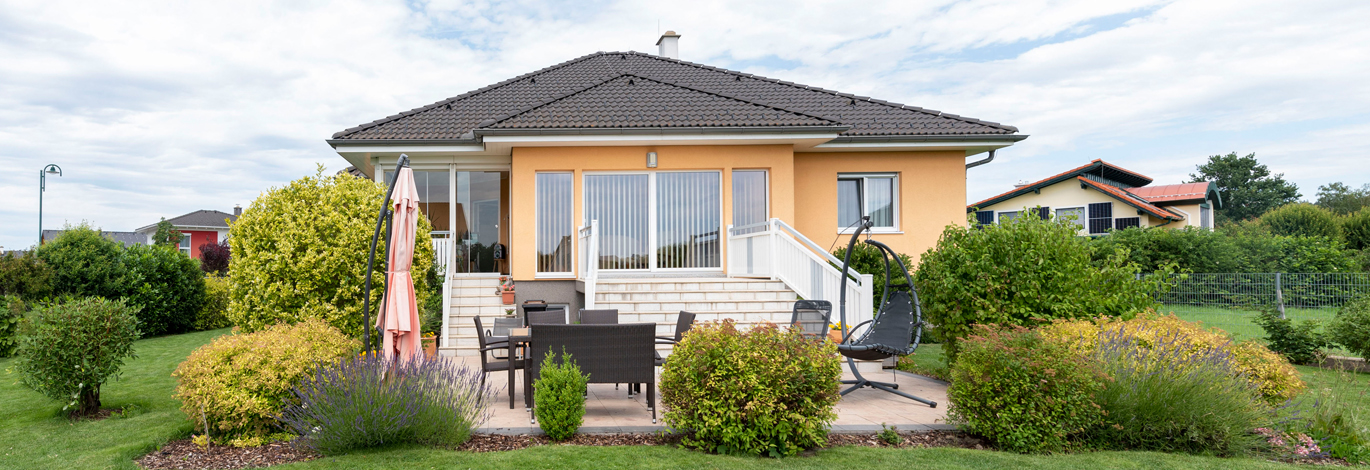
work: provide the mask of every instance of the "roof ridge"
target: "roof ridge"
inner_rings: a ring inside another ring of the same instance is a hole
[[[633,77],[695,92],[717,96],[722,98],[811,118],[834,124],[843,125],[841,122],[807,113],[769,104],[761,103],[732,96],[723,93],[682,85],[658,78],[645,76],[635,72],[623,71],[609,77],[579,89],[557,95],[545,100],[504,115],[484,120],[477,124],[473,130],[485,128],[549,105],[624,77]]]
[[[1073,176],[1078,177],[1080,172],[1102,163],[1101,160],[1096,159],[1084,165],[1026,184],[1022,186],[1018,186],[1008,191],[987,198],[967,206],[969,208],[978,208],[983,204],[990,201],[1008,196],[1020,191],[1024,192],[1031,191],[1033,187],[1047,182],[1056,179],[1063,181]]]
[[[632,54],[663,61],[678,63],[684,65],[765,81],[796,88],[814,91],[851,99],[855,101],[864,101],[899,109],[903,109],[955,120],[993,127],[1013,132],[1019,132],[1018,127],[994,122],[981,120],[905,104],[892,102],[856,95],[849,94],[814,86],[800,84],[718,67],[650,54],[633,51],[626,52],[609,52],[604,54],[608,55],[617,54]]]
[[[406,117],[472,97],[513,83],[521,80],[539,75],[596,57],[615,54],[611,52],[599,51],[517,76],[429,104],[393,115],[356,126],[334,133],[331,138],[336,139],[364,130],[368,129]]]

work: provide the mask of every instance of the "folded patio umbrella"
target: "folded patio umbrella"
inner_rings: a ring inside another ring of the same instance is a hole
[[[394,188],[391,203],[394,210],[391,226],[392,233],[390,239],[391,245],[384,302],[375,326],[382,331],[382,351],[387,359],[409,359],[421,355],[420,324],[412,276],[410,272],[416,237],[419,199],[414,183],[412,169],[401,168]]]

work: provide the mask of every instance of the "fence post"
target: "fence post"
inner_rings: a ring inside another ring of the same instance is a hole
[[[1275,290],[1277,303],[1277,307],[1281,319],[1285,319],[1286,315],[1282,292],[1282,273],[1277,272],[1275,275]]]

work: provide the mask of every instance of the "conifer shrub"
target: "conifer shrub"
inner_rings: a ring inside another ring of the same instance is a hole
[[[951,368],[952,381],[948,391],[948,420],[969,432],[983,436],[1003,450],[1024,453],[1054,452],[1073,447],[1080,436],[1104,421],[1103,409],[1095,402],[1095,394],[1103,389],[1107,378],[1094,362],[1060,342],[1046,340],[1038,332],[1021,327],[1000,327],[993,325],[975,325],[972,334],[963,340],[961,355]]]
[[[23,384],[47,397],[62,401],[64,410],[73,409],[73,415],[82,416],[98,412],[101,403],[100,396],[102,388],[108,381],[117,378],[125,360],[135,358],[133,343],[138,337],[136,307],[127,306],[122,300],[111,300],[95,297],[65,299],[36,310],[23,324],[15,365]]]
[[[370,244],[385,188],[379,183],[347,175],[324,176],[321,167],[318,173],[269,190],[252,202],[230,228],[232,267],[229,272],[231,283],[228,317],[234,325],[248,332],[257,331],[282,322],[293,323],[312,318],[321,319],[348,335],[361,336],[363,296]],[[433,263],[430,222],[420,215],[411,270],[418,305],[425,305],[430,293],[426,274]],[[377,246],[376,263],[372,266],[371,319],[375,318],[382,293],[378,287],[385,278],[385,248],[383,235]]]
[[[273,326],[257,332],[221,336],[194,351],[172,374],[179,381],[174,395],[182,401],[182,410],[197,429],[208,427],[212,436],[222,441],[237,438],[264,437],[278,429],[277,417],[285,406],[295,399],[291,390],[320,363],[330,363],[355,354],[361,348],[358,341],[343,334],[320,319],[312,319],[292,325],[285,324]]]
[[[539,377],[535,383],[535,413],[539,426],[549,438],[555,441],[563,441],[572,437],[583,423],[583,417],[585,413],[585,395],[588,376],[583,374],[571,355],[563,351],[560,361],[557,361],[554,353],[549,351],[539,370]]]
[[[840,398],[838,384],[841,374],[841,365],[834,342],[808,340],[799,329],[760,325],[743,333],[730,321],[695,326],[674,349],[662,368],[660,382],[665,423],[671,428],[688,431],[682,442],[684,446],[722,454],[747,454],[777,457],[793,455],[802,450],[824,445],[830,425],[836,418],[834,407]]]

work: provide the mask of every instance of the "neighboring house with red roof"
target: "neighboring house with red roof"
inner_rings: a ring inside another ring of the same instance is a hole
[[[1155,227],[1178,228],[1193,226],[1213,229],[1213,211],[1222,204],[1215,182],[1204,182],[1151,186],[1151,178],[1096,158],[1087,164],[1035,182],[1016,185],[1014,189],[967,206],[967,211],[975,214],[978,224],[990,224],[1030,214],[1042,217],[1070,218],[1080,225],[1080,235],[1104,235],[1110,231],[1134,227]]]
[[[177,230],[186,235],[182,240],[179,249],[193,258],[200,259],[200,245],[218,243],[228,236],[229,224],[241,215],[241,207],[235,207],[232,214],[214,210],[201,210],[181,215],[167,220]],[[153,237],[157,230],[158,222],[137,229],[136,233],[144,237],[148,245],[154,244]]]

